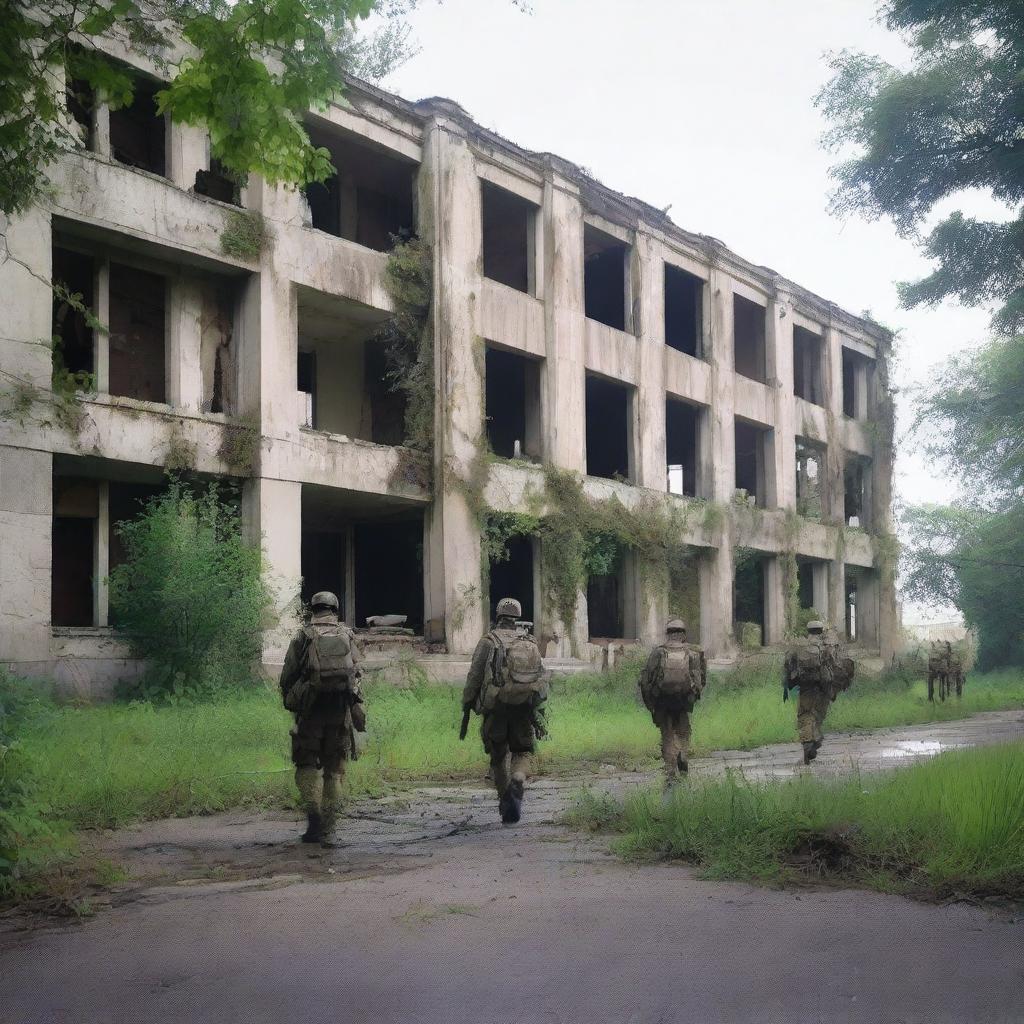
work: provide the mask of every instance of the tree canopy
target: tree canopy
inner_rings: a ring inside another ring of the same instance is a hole
[[[938,221],[922,240],[923,251],[934,260],[934,269],[921,280],[900,284],[900,296],[905,306],[933,305],[950,296],[970,305],[995,304],[995,326],[1006,332],[1024,330],[1024,20],[1020,3],[991,0],[888,0],[879,11],[889,28],[903,33],[912,50],[912,65],[902,70],[874,56],[848,50],[831,56],[832,78],[816,99],[830,125],[825,144],[846,156],[832,170],[838,184],[832,206],[837,213],[856,213],[869,218],[891,217],[901,234],[915,236],[939,203],[973,188],[983,190],[1007,205],[1007,221],[978,220],[956,211]]]
[[[343,70],[378,78],[413,53],[402,18],[418,0],[0,0],[0,214],[20,214],[48,193],[46,168],[60,150],[77,142],[65,121],[65,76],[116,107],[130,103],[135,79],[129,68],[108,58],[96,44],[101,37],[110,38],[147,57],[169,83],[157,93],[158,110],[186,123],[208,128],[212,155],[239,181],[256,172],[269,181],[302,184],[330,176],[328,152],[312,145],[303,125],[303,116],[341,92]],[[356,28],[372,14],[382,15],[384,25],[373,34],[360,36]]]

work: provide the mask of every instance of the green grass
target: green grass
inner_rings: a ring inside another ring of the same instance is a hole
[[[754,783],[734,776],[722,781],[697,781],[677,787],[666,800],[653,790],[636,793],[622,801],[585,792],[569,817],[570,824],[620,835],[613,846],[622,856],[649,859],[682,859],[699,865],[706,877],[775,883],[810,878],[855,883],[932,898],[958,894],[1024,899],[1024,741],[1000,746],[947,753],[895,773],[824,782],[808,776],[781,783]]]
[[[20,729],[19,756],[31,775],[34,803],[45,808],[53,850],[67,850],[74,830],[117,827],[134,821],[214,812],[234,807],[285,807],[294,800],[288,736],[290,719],[274,691],[253,688],[233,691],[207,702],[113,704],[79,708],[42,704]],[[455,687],[415,686],[406,690],[378,684],[366,690],[370,725],[361,759],[350,767],[346,784],[349,796],[371,795],[412,782],[482,778],[487,765],[475,727],[464,744],[457,740],[461,692]],[[611,674],[557,680],[549,706],[550,739],[540,745],[534,768],[539,773],[584,772],[601,763],[655,769],[659,737],[636,693],[636,665],[626,665]],[[776,668],[713,676],[693,718],[694,753],[795,741],[795,702],[782,703]],[[834,704],[825,729],[837,731],[952,719],[978,711],[1024,706],[1024,674],[1010,672],[970,677],[962,702],[928,705],[923,682],[869,681],[857,684]]]

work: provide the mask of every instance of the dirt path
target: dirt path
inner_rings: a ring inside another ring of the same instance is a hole
[[[685,865],[631,866],[608,857],[604,842],[571,834],[556,823],[581,783],[616,791],[649,782],[651,776],[608,771],[586,779],[539,780],[530,787],[524,823],[511,829],[497,823],[493,793],[483,786],[429,787],[353,807],[342,828],[343,848],[327,853],[297,845],[295,817],[239,813],[152,823],[105,838],[104,848],[130,868],[130,878],[103,897],[111,908],[82,925],[28,932],[0,931],[0,1022],[337,1021],[525,1022],[540,1021],[1021,1021],[1018,997],[1024,962],[1021,927],[1009,917],[966,906],[935,907],[871,893],[833,890],[776,891],[699,880]],[[966,721],[832,738],[813,770],[820,774],[890,767],[955,747],[1024,737],[1024,712],[983,714]],[[798,746],[791,744],[693,761],[694,774],[739,770],[756,777],[783,777],[797,772]]]

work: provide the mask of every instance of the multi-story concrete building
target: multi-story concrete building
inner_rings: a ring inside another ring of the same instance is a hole
[[[95,687],[133,668],[109,623],[106,575],[121,556],[116,528],[183,458],[197,474],[238,477],[246,526],[261,541],[280,610],[294,609],[300,590],[338,590],[350,621],[401,612],[425,649],[462,657],[472,649],[500,592],[515,592],[551,656],[590,658],[607,639],[653,641],[671,608],[663,574],[640,572],[628,548],[603,576],[582,581],[572,622],[560,621],[545,575],[543,540],[514,539],[506,563],[483,563],[478,501],[461,482],[474,478],[487,504],[501,511],[542,507],[545,464],[579,473],[587,497],[689,509],[680,526],[688,551],[691,628],[717,660],[735,655],[739,621],[748,642],[781,643],[796,602],[827,616],[868,650],[891,651],[896,619],[890,564],[891,406],[884,367],[890,335],[706,237],[686,232],[653,207],[614,192],[559,156],[528,152],[476,124],[455,103],[437,98],[416,103],[352,82],[345,103],[308,116],[312,138],[329,149],[339,175],[304,194],[252,180],[238,197],[212,166],[205,132],[156,117],[152,94],[155,69],[123,52],[142,77],[131,109],[78,111],[83,146],[54,165],[55,199],[7,226],[8,259],[1,264],[0,419],[0,663]],[[416,232],[432,252],[435,435],[432,455],[403,448],[402,402],[389,388],[378,334],[395,310],[386,272],[393,235]],[[73,417],[54,417],[49,398],[52,333],[60,337],[67,367],[95,374],[96,388]],[[54,279],[82,296],[108,330],[95,330],[50,289]],[[222,244],[252,221],[238,207],[261,214],[267,240],[250,248]],[[279,664],[292,619],[286,614],[266,640],[266,664]],[[485,440],[497,457],[480,462]],[[255,438],[253,457],[237,455]]]

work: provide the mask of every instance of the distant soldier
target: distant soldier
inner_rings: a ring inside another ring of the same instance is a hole
[[[681,619],[672,619],[666,625],[665,642],[654,648],[641,672],[639,683],[642,698],[661,734],[661,749],[666,775],[666,790],[677,782],[681,774],[687,773],[691,729],[689,715],[706,686],[707,676],[706,660],[702,647],[688,643],[686,625]]]
[[[951,672],[952,648],[949,642],[936,641],[932,645],[929,653],[927,683],[929,701],[934,702],[934,683],[938,679],[940,700],[945,701],[948,691]]]
[[[284,706],[296,715],[291,737],[295,779],[303,808],[307,814],[307,829],[301,838],[304,843],[319,843],[324,847],[332,847],[340,803],[345,760],[356,758],[355,731],[365,731],[366,720],[359,684],[361,673],[358,666],[363,657],[351,629],[339,619],[339,601],[332,592],[318,592],[312,597],[310,622],[296,633],[289,646],[280,679]]]
[[[854,663],[845,654],[834,629],[826,629],[822,622],[814,620],[807,624],[807,636],[787,652],[783,672],[784,700],[788,699],[789,690],[799,688],[797,722],[805,766],[815,758],[823,740],[822,727],[830,705],[838,693],[848,688],[854,676]]]
[[[519,822],[530,755],[534,752],[536,739],[545,736],[543,704],[547,697],[549,673],[545,670],[534,636],[516,625],[522,613],[520,602],[504,597],[497,605],[495,627],[481,638],[475,649],[463,694],[463,720],[460,738],[465,738],[470,715],[473,711],[483,717],[481,732],[485,750],[489,756],[494,783],[499,799],[499,813],[503,823],[512,824]]]

